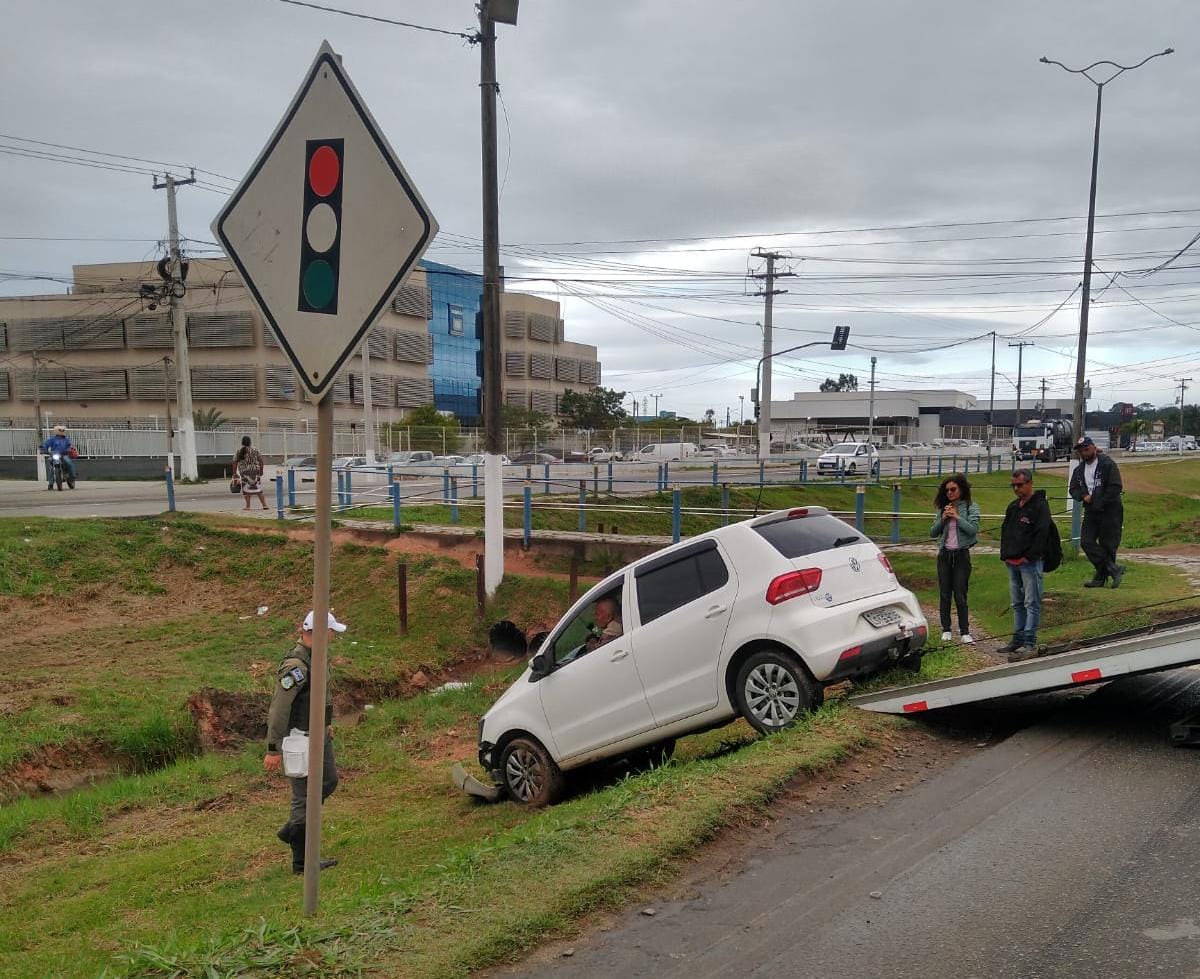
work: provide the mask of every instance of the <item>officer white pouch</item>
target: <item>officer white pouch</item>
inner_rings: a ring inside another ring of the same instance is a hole
[[[284,775],[294,778],[306,777],[308,773],[308,755],[309,739],[307,733],[299,729],[292,729],[289,735],[283,738],[281,747],[282,751]]]

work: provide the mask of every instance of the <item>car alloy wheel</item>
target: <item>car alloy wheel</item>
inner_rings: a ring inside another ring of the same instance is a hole
[[[790,727],[804,713],[817,707],[823,702],[823,693],[820,687],[813,683],[793,657],[777,649],[765,649],[751,655],[742,665],[738,675],[736,690],[739,711],[753,727],[761,733],[772,733]]]
[[[563,775],[544,747],[534,740],[522,737],[513,739],[504,749],[501,761],[501,770],[505,786],[509,794],[514,800],[529,806],[538,807],[552,804],[561,796],[564,785]]]

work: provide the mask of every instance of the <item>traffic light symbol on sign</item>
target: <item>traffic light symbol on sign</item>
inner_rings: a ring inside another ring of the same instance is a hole
[[[306,140],[302,233],[300,261],[298,309],[303,312],[337,314],[342,230],[342,204],[344,165],[344,140],[340,139]]]

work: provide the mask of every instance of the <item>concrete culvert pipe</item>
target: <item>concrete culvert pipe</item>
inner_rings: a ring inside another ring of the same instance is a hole
[[[524,657],[527,651],[527,645],[524,633],[512,622],[508,620],[501,620],[493,625],[489,631],[489,647],[492,652],[504,657],[514,659]]]

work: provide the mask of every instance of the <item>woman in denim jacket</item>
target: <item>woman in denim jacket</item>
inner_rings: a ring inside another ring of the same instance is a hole
[[[936,515],[930,530],[930,536],[939,539],[937,566],[940,597],[939,609],[943,642],[951,642],[951,597],[956,608],[962,643],[973,644],[968,617],[967,590],[971,571],[970,548],[975,544],[981,517],[980,507],[971,500],[971,486],[962,474],[954,474],[941,481],[935,497]]]

